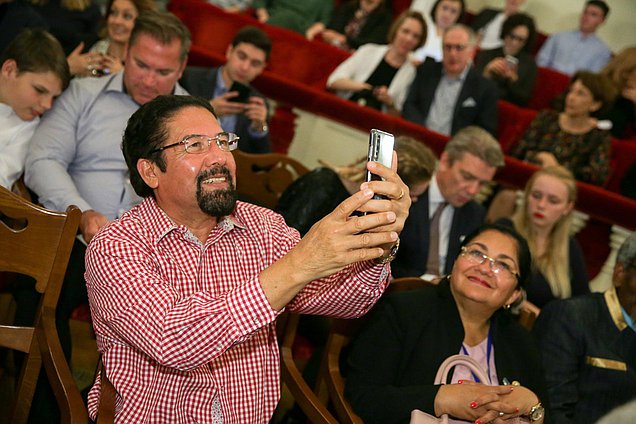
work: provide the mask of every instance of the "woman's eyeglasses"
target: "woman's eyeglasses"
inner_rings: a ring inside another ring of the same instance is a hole
[[[464,246],[461,249],[461,255],[469,261],[475,264],[483,264],[487,259],[489,262],[490,268],[495,274],[499,274],[512,276],[519,280],[519,275],[511,269],[510,265],[500,260],[495,259],[489,256],[477,249],[473,248],[468,248]]]

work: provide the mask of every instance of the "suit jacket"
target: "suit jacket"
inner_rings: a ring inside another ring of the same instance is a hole
[[[182,77],[180,83],[190,94],[208,99],[213,98],[217,75],[218,68],[208,68],[188,66],[184,72]],[[236,127],[234,131],[240,138],[238,148],[243,151],[249,153],[269,153],[272,151],[269,133],[259,138],[251,136],[248,129],[252,122],[243,114],[239,114],[237,117]],[[268,106],[266,98],[261,93],[251,86],[250,96],[257,96],[263,98]]]
[[[420,276],[426,272],[429,242],[429,193],[428,189],[420,199],[411,205],[408,218],[400,235],[400,247],[396,257],[392,264],[392,273],[394,277]],[[485,209],[473,200],[459,208],[454,208],[454,214],[450,231],[446,262],[444,268],[444,274],[450,273],[455,259],[460,251],[460,244],[464,237],[474,231],[483,223],[485,216]]]
[[[463,327],[447,278],[437,286],[426,287],[421,290],[391,294],[384,298],[373,312],[366,326],[352,344],[347,363],[345,393],[353,408],[367,424],[378,423],[408,423],[411,410],[417,409],[434,414],[434,400],[440,386],[433,385],[437,369],[447,357],[459,353],[464,337]],[[500,309],[491,318],[495,364],[500,385],[505,377],[510,381],[516,380],[533,391],[543,401],[545,392],[539,352],[532,335],[518,324],[509,314]]]
[[[543,359],[548,397],[552,410],[553,423],[591,424],[614,408],[636,398],[636,332],[626,324],[614,288],[604,293],[594,293],[565,300],[550,302],[541,312],[534,327]]]
[[[451,134],[455,133],[466,126],[475,125],[482,127],[496,137],[498,123],[497,119],[498,113],[497,108],[498,90],[495,84],[482,76],[471,66],[466,76],[453,111],[449,111],[453,116]],[[419,68],[403,107],[403,117],[409,120],[424,126],[434,98],[437,87],[442,77],[443,63],[427,59]]]

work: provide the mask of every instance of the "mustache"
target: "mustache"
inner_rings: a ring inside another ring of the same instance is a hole
[[[200,186],[204,180],[217,175],[223,175],[231,184],[232,178],[230,171],[226,166],[221,165],[217,165],[209,169],[198,174],[197,179],[197,185]]]

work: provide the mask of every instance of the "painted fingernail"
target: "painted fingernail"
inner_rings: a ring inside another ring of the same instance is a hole
[[[458,384],[463,384],[464,380],[458,380]]]
[[[515,413],[519,413],[520,412],[519,408],[515,408]]]
[[[475,424],[482,424],[482,423],[479,419],[475,421]]]
[[[470,403],[470,407],[474,409],[476,409],[478,406],[477,402],[474,401]]]

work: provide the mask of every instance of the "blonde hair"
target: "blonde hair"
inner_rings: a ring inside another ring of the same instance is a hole
[[[522,205],[515,212],[512,218],[515,229],[528,240],[533,259],[533,266],[541,272],[547,281],[554,296],[558,298],[567,298],[571,296],[571,291],[569,262],[569,243],[572,214],[568,213],[560,218],[551,229],[546,249],[542,256],[538,254],[536,235],[533,229],[527,207],[527,202],[536,179],[541,176],[551,176],[558,179],[566,186],[568,194],[568,202],[574,204],[576,200],[577,192],[576,180],[571,172],[563,166],[551,166],[539,170],[534,173],[525,186],[524,196]]]
[[[627,75],[636,68],[636,46],[625,49],[615,56],[600,73],[606,76],[612,81],[619,91],[623,89],[627,79]]]
[[[73,11],[82,11],[87,9],[91,5],[92,1],[90,0],[60,0],[60,4],[61,8]],[[38,6],[42,6],[47,4],[49,0],[28,0],[33,4]]]

